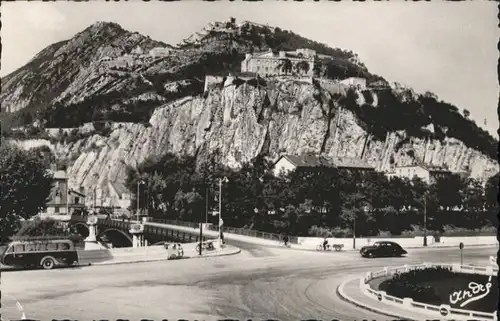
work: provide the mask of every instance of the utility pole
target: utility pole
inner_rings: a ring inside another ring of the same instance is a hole
[[[199,245],[199,254],[201,257],[202,253],[202,246],[203,238],[202,225],[203,227],[202,218],[201,220],[200,224],[200,228]]]
[[[94,186],[93,193],[93,205],[94,211],[95,213],[96,205],[96,190],[97,186],[98,185]]]
[[[139,180],[137,183],[137,210],[136,214],[138,223],[140,223],[139,220],[139,212],[140,196],[140,185],[144,183],[142,180]]]
[[[206,185],[205,191],[206,190],[205,201],[206,205],[205,203],[205,223],[208,223],[208,209],[209,211],[208,206],[208,186]]]
[[[426,194],[424,191],[424,235],[423,246],[426,247],[427,245],[427,207],[426,198]]]
[[[69,196],[70,192],[68,184],[68,183],[67,181],[66,188],[66,215],[69,215]]]
[[[222,235],[223,223],[221,215],[222,207],[222,182],[227,183],[228,181],[227,177],[222,178],[219,178],[219,220],[218,224],[219,228],[219,238],[218,236],[220,246],[222,246],[222,241],[221,237]]]
[[[353,249],[356,249],[356,213],[357,215],[356,209],[357,191],[355,191],[354,198],[354,202],[353,219]]]
[[[218,224],[219,236],[218,234],[219,245],[221,245],[221,213],[222,205],[221,207],[222,201],[222,179],[219,179],[219,217]]]

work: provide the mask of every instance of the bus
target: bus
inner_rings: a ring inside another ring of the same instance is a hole
[[[78,255],[73,242],[71,240],[63,239],[55,239],[53,240],[34,240],[16,241],[10,242],[0,257],[0,262],[5,266],[29,268],[41,267],[48,270],[53,268],[58,265],[63,265],[70,266],[78,262]]]

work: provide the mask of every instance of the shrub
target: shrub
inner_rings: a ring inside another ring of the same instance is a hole
[[[32,220],[24,221],[21,227],[16,234],[16,236],[42,236],[57,235],[64,234],[64,230],[58,221],[51,219],[41,219],[38,217],[36,217]]]
[[[409,271],[409,272],[395,274],[393,278],[380,284],[379,289],[392,296],[403,298],[407,297],[419,302],[425,302],[439,304],[441,300],[433,287],[425,285],[421,285],[422,282],[429,282],[456,275],[456,273],[452,272],[450,268],[436,267],[422,269]]]
[[[493,226],[483,226],[482,228],[478,229],[469,229],[460,227],[456,227],[452,225],[444,225],[443,228],[443,233],[440,234],[443,236],[466,236],[489,235],[496,235],[497,233],[497,228]]]
[[[336,227],[332,229],[331,230],[331,231],[334,237],[339,238],[352,237],[352,229],[348,228],[344,228]]]
[[[391,237],[392,235],[390,231],[379,230],[378,234],[376,235],[379,237]]]
[[[329,228],[319,227],[314,225],[309,228],[308,233],[310,236],[317,237],[329,237],[333,236],[333,234]]]

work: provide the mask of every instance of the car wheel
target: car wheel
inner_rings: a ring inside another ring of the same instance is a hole
[[[367,254],[368,258],[373,258],[374,257],[373,253],[369,253]]]
[[[50,257],[47,257],[42,259],[41,264],[42,267],[47,270],[53,269],[55,265],[55,261],[54,259]]]

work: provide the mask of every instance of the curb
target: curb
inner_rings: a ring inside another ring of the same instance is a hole
[[[405,247],[405,249],[411,249],[409,250],[420,249],[425,249],[446,248],[451,248],[458,247],[458,245],[442,245],[434,246],[436,245],[431,245],[426,247],[422,246],[414,247]],[[340,252],[338,253],[347,252],[359,252],[361,248],[357,249],[351,249],[339,251],[329,250],[331,251],[326,251],[307,248],[295,248],[296,250],[309,251],[313,251],[322,253],[325,252]],[[464,246],[466,247],[494,247],[499,245],[497,244],[473,244],[469,245]]]
[[[96,266],[107,265],[131,264],[138,263],[152,262],[163,261],[167,261],[170,259],[166,258],[157,258],[155,259],[146,259],[131,261],[105,262],[107,261],[103,262],[94,263],[90,262],[87,264],[76,265],[78,267]],[[191,259],[199,259],[213,257],[218,257],[234,255],[241,253],[241,249],[234,247],[237,249],[233,252],[223,253],[217,255],[201,256],[202,257],[198,256],[184,257],[180,259],[182,260]]]
[[[91,266],[112,265],[127,264],[142,263],[149,262],[166,261],[170,259],[166,258],[154,258],[152,259],[145,259],[133,261],[120,261],[116,262],[108,261],[94,263],[90,262],[86,264],[79,264],[71,267],[87,267]],[[183,260],[190,259],[200,259],[214,257],[218,257],[235,255],[241,253],[241,249],[236,247],[235,246],[235,251],[231,252],[222,253],[217,255],[199,256],[184,257]],[[21,268],[15,269],[17,268],[10,268],[6,269],[0,268],[0,272],[15,271],[25,271]],[[72,268],[70,267],[63,267],[66,268]]]
[[[356,300],[349,297],[343,292],[343,288],[345,284],[353,280],[352,278],[341,283],[336,289],[336,293],[342,300],[364,309],[370,311],[384,315],[394,318],[396,318],[399,320],[405,320],[418,321],[403,316],[388,312],[384,310],[372,307],[364,304]]]

